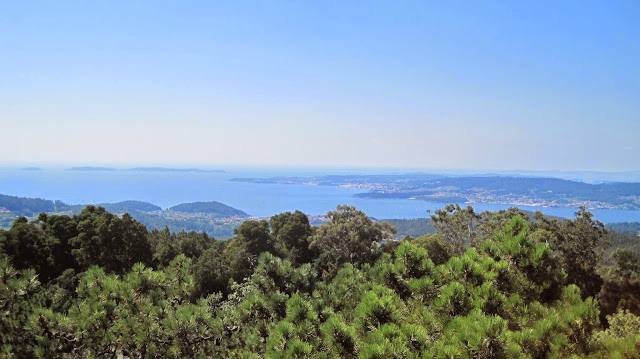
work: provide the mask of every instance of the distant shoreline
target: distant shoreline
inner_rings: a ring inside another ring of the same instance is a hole
[[[442,203],[460,203],[473,204],[477,203],[552,208],[566,208],[583,206],[592,209],[640,210],[640,182],[616,182],[594,184],[555,178],[507,176],[472,176],[460,177],[415,173],[411,174],[366,175],[338,175],[307,177],[231,178],[230,182],[242,182],[258,184],[282,184],[335,186],[345,188],[359,189],[365,192],[353,194],[355,198],[380,199],[406,199]]]

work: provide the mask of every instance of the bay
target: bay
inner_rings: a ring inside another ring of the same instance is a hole
[[[201,201],[218,201],[244,211],[255,217],[268,217],[275,214],[298,209],[310,215],[323,215],[340,204],[353,205],[375,218],[428,218],[428,211],[444,207],[444,203],[427,202],[407,199],[378,199],[356,198],[352,196],[362,191],[357,189],[325,186],[285,184],[260,184],[228,181],[235,177],[309,176],[332,174],[375,173],[371,171],[340,169],[286,169],[264,168],[224,168],[227,173],[201,172],[102,171],[74,171],[63,168],[46,168],[39,170],[27,170],[11,167],[1,167],[0,172],[0,194],[60,200],[69,204],[84,204],[133,200],[149,202],[165,208],[182,203]],[[596,219],[606,223],[640,221],[640,210],[590,209]],[[522,209],[532,211],[539,210],[547,214],[571,219],[579,208],[518,206]],[[512,205],[496,204],[477,203],[471,204],[476,211],[508,209]]]

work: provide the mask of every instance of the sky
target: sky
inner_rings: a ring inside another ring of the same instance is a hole
[[[618,171],[640,170],[640,2],[636,1],[80,1],[25,1],[0,1],[0,164],[74,163],[88,165],[118,164],[200,166],[323,166]]]

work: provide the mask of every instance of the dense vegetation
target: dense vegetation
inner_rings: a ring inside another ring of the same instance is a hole
[[[242,219],[233,220],[217,221],[213,218],[208,216],[201,216],[195,215],[187,217],[183,216],[177,217],[170,212],[154,213],[142,212],[138,211],[131,214],[138,221],[142,223],[149,229],[162,229],[167,228],[172,232],[191,231],[204,232],[219,239],[228,239],[233,237],[233,231],[242,223]]]
[[[374,221],[353,207],[341,206],[327,214],[328,222],[315,228],[301,211],[283,213],[264,220],[243,222],[229,241],[219,241],[203,233],[148,230],[126,213],[119,217],[100,207],[89,206],[74,216],[42,214],[34,221],[19,217],[8,230],[0,230],[0,357],[88,358],[227,357],[411,358],[456,358],[639,357],[640,347],[640,258],[630,250],[617,250],[611,254],[611,265],[603,266],[602,255],[609,233],[584,208],[573,220],[550,219],[536,212],[533,216],[515,209],[477,214],[472,209],[451,205],[435,212],[431,219],[437,233],[396,242],[393,226]]]
[[[623,233],[632,234],[640,234],[640,222],[621,222],[619,223],[615,223],[607,224],[607,228],[612,231]]]
[[[427,234],[431,234],[436,233],[436,229],[433,225],[433,221],[429,218],[422,218],[418,219],[384,219],[383,221],[387,222],[391,225],[397,229],[397,233],[401,239],[407,236],[418,237]]]

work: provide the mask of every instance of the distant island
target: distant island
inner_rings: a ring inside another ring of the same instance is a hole
[[[578,207],[635,210],[640,209],[640,183],[602,183],[594,184],[554,178],[495,176],[471,176],[459,177],[414,173],[398,175],[356,175],[305,177],[239,178],[230,179],[238,182],[292,184],[338,186],[348,188],[363,189],[363,193],[354,194],[355,197],[380,199],[411,199],[444,203],[482,203],[505,204],[518,206],[561,207]]]
[[[187,173],[199,172],[204,173],[226,173],[226,171],[218,169],[214,169],[208,170],[209,169],[188,168],[177,168],[155,167],[140,167],[123,169],[104,167],[97,167],[85,166],[83,167],[72,167],[67,170],[76,171],[123,171],[146,172],[164,172]]]

